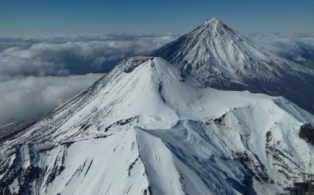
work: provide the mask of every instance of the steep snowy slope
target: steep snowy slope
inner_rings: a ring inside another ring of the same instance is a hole
[[[144,57],[125,59],[116,68],[85,91],[54,111],[49,115],[15,134],[2,140],[0,146],[0,193],[7,194],[95,194],[174,195],[199,194],[274,194],[281,191],[296,180],[303,180],[314,174],[314,139],[308,135],[314,132],[314,121],[313,116],[281,97],[273,97],[245,92],[221,91],[209,88],[201,88],[199,83],[191,77],[182,74],[172,65],[160,58]]]
[[[314,92],[314,72],[311,70],[272,54],[257,46],[250,40],[233,30],[218,19],[214,18],[205,22],[189,33],[155,51],[152,55],[162,57],[182,70],[192,75],[204,84],[204,85],[220,89],[243,90],[249,90],[253,92],[260,92],[272,95],[280,95],[286,97],[306,109],[314,113],[314,104],[313,100]]]

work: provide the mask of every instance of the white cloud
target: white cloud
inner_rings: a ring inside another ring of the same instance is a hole
[[[251,33],[247,35],[259,45],[276,54],[282,57],[307,66],[314,69],[314,34],[295,34],[273,33]]]
[[[0,83],[0,125],[13,121],[26,120],[45,114],[73,97],[87,87],[100,78],[104,74],[89,74],[85,75],[79,75],[64,77],[55,77],[51,76],[45,77],[37,77],[31,76],[23,78],[19,78],[12,80]]]
[[[107,72],[119,61],[128,56],[147,54],[177,37],[175,36],[166,35],[162,36],[106,36],[96,35],[94,36],[79,36],[73,37],[43,38],[39,39],[29,38],[10,38],[6,37],[0,38],[0,81],[8,80],[17,76],[45,76],[49,75],[56,76],[60,76],[91,73]]]

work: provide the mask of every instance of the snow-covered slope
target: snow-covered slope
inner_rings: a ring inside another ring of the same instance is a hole
[[[160,58],[144,57],[125,59],[106,76],[101,79],[88,89],[37,122],[1,141],[0,148],[0,192],[4,194],[16,193],[25,194],[115,194],[153,195],[220,194],[274,194],[281,191],[296,180],[303,180],[314,173],[314,139],[308,135],[313,133],[314,117],[280,96],[274,97],[246,92],[222,91],[210,88],[202,88],[198,82],[191,77],[183,74],[174,66]]]
[[[189,33],[153,52],[152,55],[162,57],[182,70],[192,75],[206,86],[222,89],[235,90],[249,90],[253,92],[260,92],[272,95],[280,95],[286,97],[306,109],[314,113],[314,105],[312,98],[314,95],[314,72],[311,70],[270,53],[259,47],[247,38],[236,32],[219,20],[214,18],[205,22]]]

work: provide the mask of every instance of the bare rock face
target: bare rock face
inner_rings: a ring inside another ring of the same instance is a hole
[[[304,139],[305,140],[309,143],[313,145],[314,145],[314,129],[312,125],[308,123],[303,124],[300,128],[300,130],[299,134],[300,138]]]

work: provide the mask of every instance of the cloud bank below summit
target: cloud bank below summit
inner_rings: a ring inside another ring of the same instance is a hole
[[[167,35],[157,36],[151,36],[101,35],[96,35],[92,36],[81,36],[59,37],[34,38],[28,37],[0,37],[0,81],[9,80],[18,76],[58,76],[79,75],[89,73],[101,73],[108,72],[117,62],[126,57],[146,54],[155,49],[175,39],[176,36]]]
[[[0,37],[0,111],[0,125],[10,122],[21,120],[27,120],[44,114],[65,102],[100,78],[104,73],[109,71],[116,63],[126,57],[145,54],[175,39],[178,36],[166,35],[143,35],[139,36],[117,35],[90,35],[88,36],[70,36],[48,37],[18,37],[4,36]]]
[[[314,33],[274,33],[249,33],[246,35],[254,41],[254,42],[272,52],[282,57],[313,69],[314,69]]]
[[[100,78],[103,74],[88,74],[86,75],[76,75],[65,77],[54,77],[50,76],[44,77],[39,77],[29,76],[24,78],[20,78],[0,83],[0,111],[0,125],[20,120],[27,120],[38,117],[50,111],[72,98],[72,97],[91,85],[94,81]]]

